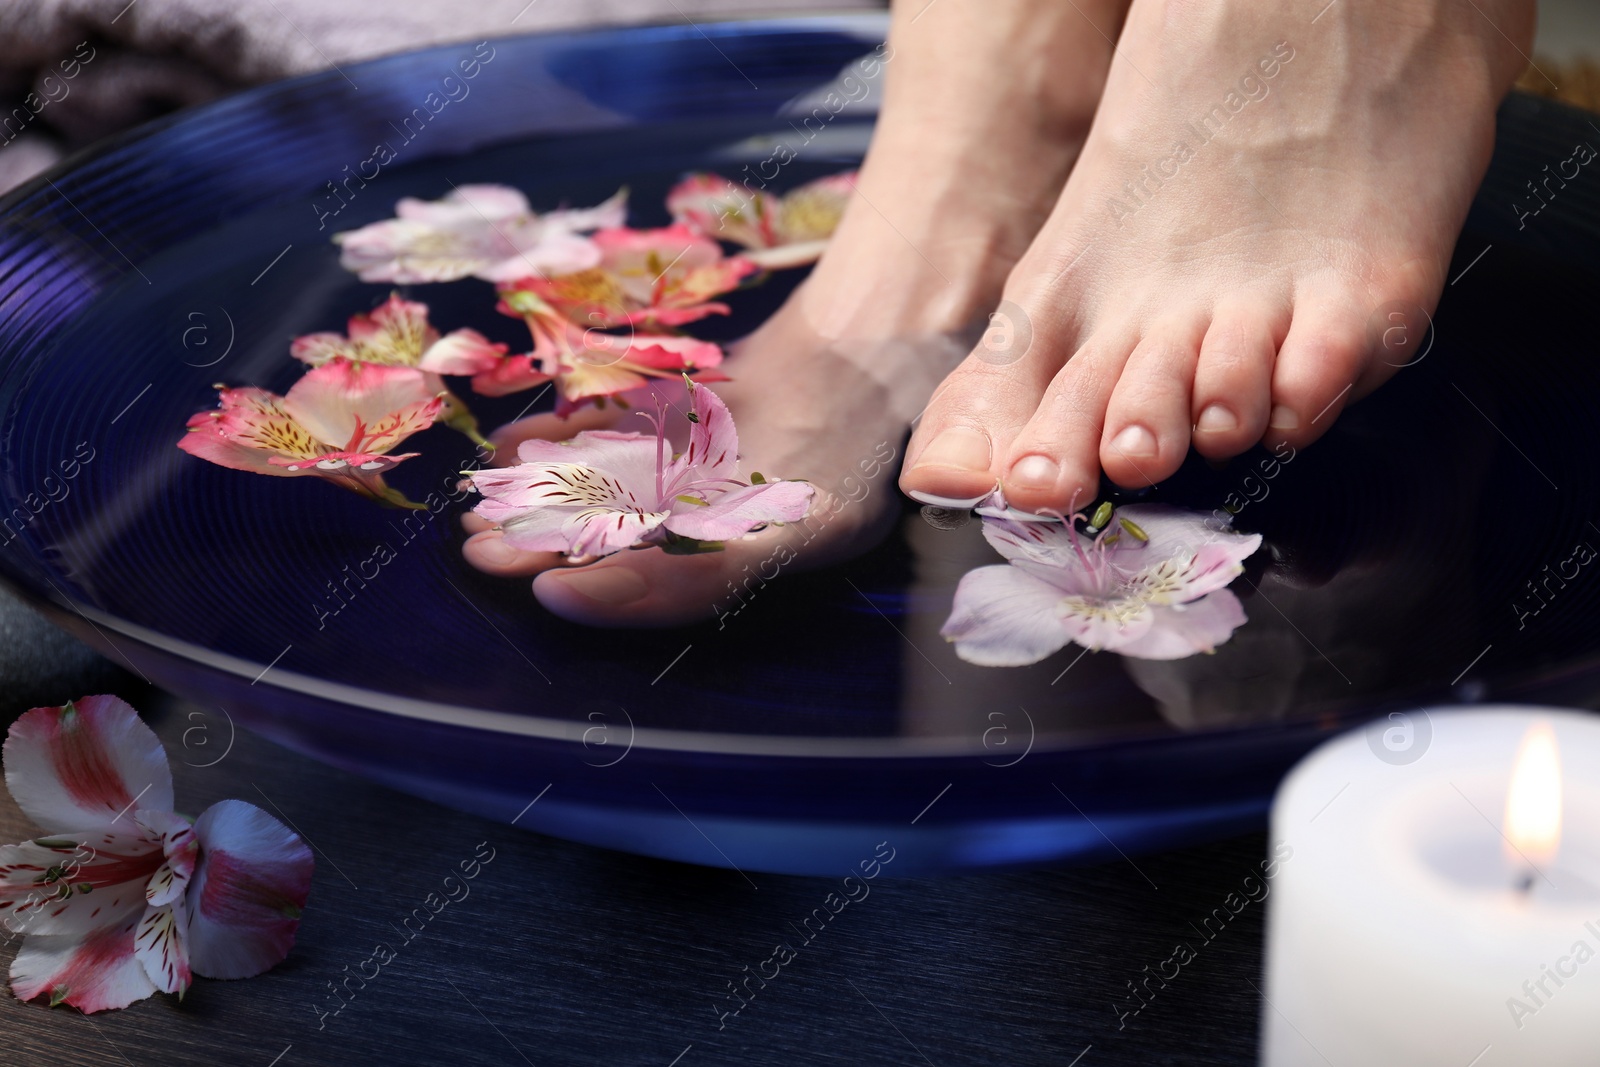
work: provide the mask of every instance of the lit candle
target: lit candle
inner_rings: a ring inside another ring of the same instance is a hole
[[[1293,770],[1278,792],[1272,815],[1272,843],[1293,849],[1279,867],[1269,905],[1262,1062],[1267,1067],[1487,1067],[1600,1063],[1600,719],[1583,713],[1503,707],[1396,714],[1320,747]]]

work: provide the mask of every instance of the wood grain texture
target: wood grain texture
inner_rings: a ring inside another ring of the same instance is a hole
[[[0,1063],[7,1065],[170,1067],[302,1067],[357,1064],[612,1065],[880,1064],[931,1067],[992,1064],[1231,1065],[1254,1063],[1263,906],[1250,903],[1208,942],[1194,928],[1256,869],[1266,846],[1261,835],[1098,866],[932,879],[894,879],[892,866],[805,944],[796,927],[842,885],[839,879],[751,875],[640,858],[542,837],[410,798],[299,756],[242,731],[219,763],[230,728],[220,713],[152,694],[139,701],[173,757],[179,808],[193,814],[225,796],[248,800],[292,822],[317,850],[315,882],[296,947],[286,962],[264,977],[236,983],[199,980],[183,1000],[161,995],[122,1011],[95,1016],[0,999]],[[1197,956],[1121,1030],[1114,1006],[1182,940]],[[728,1016],[727,984],[760,969],[781,941],[797,953],[735,1016]],[[459,899],[432,913],[426,902],[485,841],[494,854]],[[352,979],[342,1010],[330,986],[361,970],[381,942],[396,954],[365,986]],[[14,842],[35,832],[7,797],[0,806],[0,839]],[[419,908],[427,923],[408,940],[400,925]]]

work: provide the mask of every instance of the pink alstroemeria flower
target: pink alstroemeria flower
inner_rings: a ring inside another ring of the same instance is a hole
[[[1247,620],[1239,600],[1226,586],[1243,570],[1241,563],[1259,547],[1262,537],[1215,529],[1200,515],[1161,505],[1134,505],[1116,509],[1098,533],[1081,533],[1074,527],[1081,513],[1061,522],[1018,521],[1005,517],[983,519],[983,535],[1010,563],[979,568],[966,574],[958,585],[951,615],[941,632],[965,661],[987,666],[1021,666],[1038,662],[1074,641],[1085,648],[1150,659],[1174,659],[1212,650]]]
[[[718,243],[681,225],[649,230],[615,228],[598,231],[592,239],[601,252],[600,262],[592,269],[559,275],[521,277],[501,291],[503,300],[508,290],[531,292],[567,320],[588,328],[636,328],[657,331],[664,327],[677,327],[713,314],[728,314],[729,307],[713,299],[734,289],[757,267],[743,256],[725,256]]]
[[[358,363],[338,357],[306,373],[283,397],[258,388],[219,388],[219,409],[192,416],[178,447],[191,454],[228,468],[276,476],[318,476],[388,505],[419,508],[383,482],[383,472],[419,453],[387,454],[409,436],[432,425],[442,410],[443,398],[430,393],[425,379],[413,369]]]
[[[483,395],[498,396],[527,389],[554,380],[558,390],[557,414],[565,416],[584,404],[647,386],[650,378],[672,378],[684,373],[693,373],[702,381],[727,380],[710,369],[721,363],[725,354],[719,345],[685,336],[634,332],[611,333],[599,328],[585,328],[539,294],[546,286],[532,278],[501,289],[500,312],[525,319],[535,344],[530,353],[506,357],[495,368],[474,376],[473,389]],[[599,272],[554,280],[562,283]]]
[[[475,486],[485,497],[474,512],[501,527],[506,544],[521,550],[562,552],[574,560],[603,556],[629,547],[659,545],[674,551],[716,550],[721,543],[771,523],[800,521],[808,511],[815,489],[804,481],[768,481],[754,474],[749,483],[736,478],[738,441],[733,421],[724,403],[710,389],[689,383],[692,409],[688,449],[673,456],[658,416],[655,435],[585,430],[566,442],[528,440],[519,447],[519,466],[468,472]]]
[[[396,217],[333,236],[341,248],[341,265],[367,282],[419,283],[452,281],[471,276],[497,283],[532,274],[560,274],[587,269],[600,261],[601,251],[583,233],[604,227],[622,226],[626,216],[625,189],[594,208],[557,210],[542,215],[534,214],[525,196],[516,189],[498,185],[464,185],[435,202],[403,197],[396,205]]]
[[[10,931],[27,935],[10,968],[11,990],[23,1002],[47,995],[52,1006],[64,1002],[86,1013],[122,1007],[160,991],[183,994],[195,974],[223,980],[260,975],[287,957],[310,889],[314,858],[303,841],[274,818],[242,800],[221,800],[194,821],[173,813],[173,783],[162,744],[128,704],[113,696],[90,696],[60,707],[35,708],[14,721],[4,744],[5,781],[18,806],[50,835],[0,848],[0,920]]]
[[[814,262],[825,248],[855,190],[856,173],[852,171],[811,181],[780,197],[740,185],[716,174],[692,173],[669,192],[666,205],[674,218],[702,235],[744,246],[744,256],[766,270],[775,270],[802,266]]]
[[[315,368],[338,358],[369,365],[410,369],[419,374],[429,395],[443,396],[444,404],[438,419],[481,445],[487,445],[469,408],[445,386],[442,375],[477,375],[499,367],[508,346],[491,342],[473,329],[459,329],[442,336],[428,321],[428,305],[404,300],[396,293],[371,313],[354,315],[348,320],[347,334],[324,332],[300,336],[291,343],[291,355]]]

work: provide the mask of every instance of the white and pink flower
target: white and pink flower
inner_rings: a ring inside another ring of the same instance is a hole
[[[971,570],[959,583],[950,617],[941,631],[963,660],[985,666],[1021,666],[1038,662],[1071,643],[1146,659],[1174,659],[1213,650],[1246,621],[1241,603],[1226,586],[1242,571],[1242,561],[1258,549],[1262,537],[1215,529],[1203,516],[1160,505],[1136,505],[1115,509],[1102,505],[1103,528],[1080,534],[1075,524],[1085,517],[1076,514],[1061,522],[1019,521],[1009,517],[987,517],[982,524],[985,539],[1010,562]]]
[[[346,334],[323,332],[300,336],[291,343],[291,355],[316,368],[338,359],[374,366],[405,369],[419,375],[428,394],[442,396],[444,402],[438,420],[461,432],[480,445],[488,444],[479,431],[477,421],[465,404],[446,387],[442,375],[475,375],[491,371],[500,366],[508,346],[491,342],[475,330],[463,328],[442,336],[429,322],[427,304],[404,300],[396,293],[370,313],[353,315],[348,321]]]
[[[396,293],[370,313],[356,314],[348,320],[347,333],[322,332],[297,337],[291,345],[291,355],[314,368],[336,359],[379,366],[412,368],[434,376],[429,384],[442,388],[439,375],[473,375],[492,368],[507,349],[503,344],[492,343],[473,329],[459,329],[443,336],[429,323],[427,304],[404,300]]]
[[[470,276],[497,283],[528,275],[563,274],[586,269],[600,262],[601,250],[584,234],[597,229],[624,225],[627,193],[623,190],[594,208],[557,210],[541,215],[533,212],[525,196],[514,188],[497,185],[463,185],[435,202],[403,197],[396,205],[396,217],[333,236],[341,248],[341,265],[367,282],[418,283],[453,281]]]
[[[161,742],[126,703],[113,696],[93,696],[59,707],[35,708],[13,722],[4,746],[5,781],[19,807],[49,835],[0,848],[0,924],[26,937],[10,968],[12,991],[24,1002],[43,996],[88,1012],[124,1007],[157,991],[182,994],[195,976],[232,980],[260,974],[286,958],[310,890],[313,858],[303,840],[252,804],[224,799],[193,820],[173,813],[173,783]]]
[[[444,401],[429,389],[426,379],[413,369],[355,362],[337,357],[306,373],[283,397],[258,388],[219,388],[219,409],[194,415],[187,424],[189,432],[177,444],[184,451],[224,467],[276,476],[317,476],[395,507],[417,507],[384,483],[383,473],[418,453],[391,454],[407,437],[428,427],[439,417]]]
[[[814,180],[780,197],[740,185],[711,173],[692,173],[669,192],[666,203],[673,218],[705,236],[745,247],[745,257],[765,269],[774,270],[802,266],[815,261],[821,255],[838,224],[855,189],[854,171]]]
[[[485,497],[474,512],[501,527],[506,544],[521,550],[560,552],[575,560],[602,556],[628,548],[658,545],[677,551],[715,550],[722,543],[772,523],[796,522],[805,517],[816,490],[804,481],[769,481],[754,473],[748,482],[738,479],[738,439],[732,418],[724,403],[710,389],[690,382],[691,424],[686,451],[673,456],[658,416],[655,434],[585,431],[566,442],[531,440],[520,445],[518,466],[469,472],[474,485]]]

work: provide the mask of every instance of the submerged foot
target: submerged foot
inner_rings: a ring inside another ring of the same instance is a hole
[[[1071,6],[1051,0],[1018,0],[998,13],[974,4],[954,3],[894,16],[882,118],[845,217],[814,272],[772,319],[741,344],[721,368],[734,380],[714,386],[733,414],[740,435],[743,471],[811,481],[819,491],[808,520],[731,543],[721,552],[682,557],[651,550],[624,552],[575,568],[555,554],[518,552],[477,516],[466,517],[465,559],[483,572],[510,577],[534,577],[533,592],[546,607],[569,620],[604,626],[670,625],[715,617],[737,607],[746,581],[825,564],[864,551],[881,537],[901,505],[890,488],[906,431],[966,347],[951,340],[993,308],[1005,278],[1053,206],[1090,125],[1121,16],[1121,0],[1090,0]],[[518,442],[534,436],[562,440],[584,429],[647,430],[644,421],[625,412],[587,410],[564,421],[545,414],[502,429],[495,442],[509,462]],[[1003,61],[1012,77],[992,77]]]

